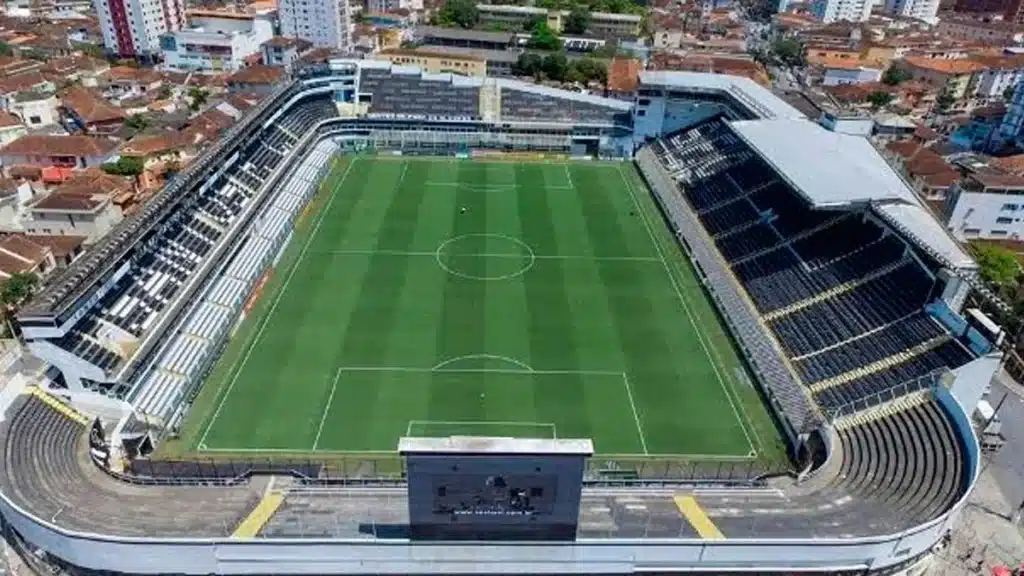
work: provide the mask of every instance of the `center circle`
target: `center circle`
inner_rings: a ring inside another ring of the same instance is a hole
[[[534,265],[536,256],[531,248],[524,242],[516,238],[499,234],[476,233],[456,236],[442,242],[438,247],[435,254],[439,266],[448,273],[461,278],[487,281],[508,279],[522,275]],[[487,269],[498,267],[496,272]],[[495,267],[493,262],[503,262]]]

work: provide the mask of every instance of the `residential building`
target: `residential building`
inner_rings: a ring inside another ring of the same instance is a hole
[[[621,57],[614,57],[608,67],[607,84],[607,96],[619,99],[631,101],[635,99],[636,91],[639,84],[639,75],[643,68],[643,63],[636,59]]]
[[[957,168],[949,163],[938,153],[912,139],[907,139],[888,143],[882,153],[886,160],[905,177],[937,214],[941,214],[952,186],[960,180],[961,174]]]
[[[117,142],[113,140],[81,135],[59,136],[37,135],[26,135],[0,148],[0,165],[8,167],[18,164],[65,167],[83,169],[98,166],[107,161],[117,146]]]
[[[1007,110],[1002,122],[998,130],[998,138],[1004,141],[1012,141],[1019,144],[1024,142],[1024,82],[1017,82],[1013,95],[1007,105]]]
[[[160,53],[160,37],[164,34],[181,29],[185,23],[185,15],[184,0],[92,0],[99,19],[105,47],[108,51],[127,58],[151,59]]]
[[[942,59],[911,56],[902,60],[899,65],[911,75],[913,79],[930,85],[937,91],[947,93],[958,101],[962,100],[974,94],[976,76],[985,69],[985,65],[970,59]]]
[[[383,51],[374,55],[375,59],[388,61],[394,64],[416,66],[429,73],[455,73],[467,76],[485,76],[487,67],[485,59],[476,56],[451,52],[436,53],[426,50],[400,50]]]
[[[121,66],[112,68],[102,75],[100,83],[104,90],[105,95],[112,98],[121,98],[142,96],[159,89],[164,84],[160,74],[149,68],[140,68]]]
[[[811,4],[811,11],[819,21],[829,23],[841,21],[862,22],[869,18],[873,4],[872,0],[814,0]]]
[[[62,83],[68,81],[74,81],[86,87],[97,87],[99,83],[99,76],[110,70],[110,66],[106,61],[86,56],[71,56],[69,57],[48,59],[41,69],[41,73],[49,80],[55,83]]]
[[[834,86],[842,84],[858,84],[870,82],[876,82],[880,80],[883,72],[883,69],[862,66],[859,62],[854,62],[840,60],[828,63],[821,66],[823,71],[822,81],[822,85],[827,86]]]
[[[944,15],[936,27],[936,33],[941,36],[950,39],[974,42],[981,42],[993,45],[1012,45],[1024,42],[1024,29],[1021,25],[1010,22],[985,18],[978,18],[962,15]]]
[[[177,132],[172,132],[165,134],[157,134],[138,137],[125,144],[120,151],[121,157],[132,157],[141,159],[143,163],[143,173],[138,176],[137,180],[140,187],[147,190],[155,190],[162,186],[168,173],[178,171],[190,162],[196,150],[187,136]]]
[[[319,47],[346,50],[350,43],[351,14],[348,0],[281,0],[278,6],[278,13],[281,35],[304,39]]]
[[[11,104],[20,93],[28,91],[32,91],[42,93],[52,93],[55,89],[55,84],[46,78],[39,72],[28,73],[5,77],[0,76],[0,109],[10,111],[11,109]]]
[[[33,91],[19,92],[8,104],[8,111],[19,118],[28,128],[33,129],[48,127],[59,123],[60,118],[59,111],[60,102],[54,94],[46,92]]]
[[[956,128],[949,137],[950,144],[967,150],[986,151],[998,149],[1004,141],[999,137],[999,129],[1004,121],[1007,110],[1006,106],[1001,103],[997,103],[992,105],[979,107],[972,110],[968,122]]]
[[[126,115],[121,109],[108,103],[101,97],[90,89],[78,86],[74,86],[63,93],[60,98],[66,121],[64,126],[72,131],[78,131],[91,135],[112,135],[118,133],[123,125]]]
[[[1005,56],[975,56],[971,59],[983,65],[985,69],[979,72],[975,85],[975,96],[984,100],[998,100],[1002,101],[1006,92],[1013,89],[1024,77],[1024,55],[1007,55]]]
[[[237,12],[193,10],[188,13],[188,25],[180,30],[162,35],[160,42],[165,65],[171,69],[185,71],[199,70],[206,71],[236,71],[244,66],[247,58],[260,53],[260,46],[273,37],[273,13],[254,14]]]
[[[479,4],[477,6],[481,23],[485,25],[499,25],[518,30],[540,18],[544,18],[551,31],[562,32],[564,20],[571,12],[564,10],[555,10],[532,6]],[[640,33],[641,17],[633,14],[618,14],[598,12],[591,12],[590,22],[586,32],[593,35],[611,37],[637,37]]]
[[[886,0],[886,11],[891,14],[902,17],[912,18],[926,22],[933,23],[937,22],[937,15],[939,8],[940,0]]]
[[[0,55],[0,77],[10,77],[31,72],[38,72],[42,68],[43,63],[37,60],[25,58],[20,58]]]
[[[412,42],[422,45],[481,49],[490,50],[505,50],[514,45],[514,34],[507,32],[496,32],[427,26],[420,26],[412,30]]]
[[[123,177],[111,176],[96,168],[77,174],[49,194],[31,202],[26,208],[26,217],[21,224],[27,234],[83,236],[87,242],[92,242],[103,236],[123,218],[114,197],[132,192],[131,180]]]
[[[958,185],[952,187],[944,206],[944,213],[947,217],[947,226],[950,232],[959,239],[1024,239],[1024,177],[986,167],[969,175]]]
[[[86,236],[66,235],[42,235],[36,234],[29,236],[23,236],[27,239],[36,244],[47,248],[51,251],[57,270],[62,270],[66,268],[84,252],[83,245],[88,238]]]
[[[495,77],[513,75],[513,67],[518,61],[520,51],[478,49],[435,46],[421,46],[414,51],[420,54],[445,55],[456,58],[465,58],[475,62],[483,62],[485,66],[485,75]],[[468,75],[475,75],[464,71],[460,72],[456,69],[450,71]]]
[[[242,69],[228,77],[226,81],[229,92],[253,92],[261,94],[269,94],[277,84],[284,80],[285,70],[281,67],[276,67],[257,65]]]
[[[27,134],[27,128],[19,118],[8,112],[0,111],[0,147],[4,146],[13,141]]]
[[[58,267],[51,249],[47,246],[34,242],[22,234],[7,234],[0,238],[0,279],[6,279],[18,273],[31,273],[41,277],[45,277]]]
[[[275,36],[263,43],[260,48],[262,57],[261,61],[263,65],[281,67],[290,72],[293,63],[312,48],[312,43],[306,40],[282,36]]]
[[[402,10],[407,10],[413,12],[423,10],[424,4],[423,0],[367,0],[366,5],[366,11],[369,12],[383,13],[394,12]]]

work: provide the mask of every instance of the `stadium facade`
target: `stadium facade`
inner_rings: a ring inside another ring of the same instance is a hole
[[[5,464],[0,476],[0,507],[9,538],[71,572],[172,573],[536,573],[731,572],[909,573],[919,569],[951,528],[979,472],[979,448],[964,407],[976,404],[1000,359],[993,346],[958,315],[978,270],[864,139],[827,132],[750,80],[713,74],[642,72],[635,102],[624,102],[502,79],[436,75],[379,62],[337,60],[307,69],[267,98],[133,217],[129,217],[25,307],[18,319],[31,351],[51,364],[59,389],[20,396],[9,406],[2,430]],[[247,308],[247,301],[292,238],[292,228],[339,148],[399,150],[406,154],[467,154],[479,148],[634,160],[736,340],[776,415],[800,470],[800,483],[752,491],[721,489],[700,496],[719,528],[699,531],[684,519],[671,492],[585,483],[573,538],[558,542],[418,542],[394,531],[409,519],[405,487],[322,487],[314,469],[274,471],[297,476],[258,538],[231,538],[233,528],[259,504],[268,487],[263,475],[215,478],[200,468],[189,479],[136,473],[112,463],[174,431]]]

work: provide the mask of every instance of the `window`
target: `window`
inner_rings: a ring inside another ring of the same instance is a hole
[[[1019,205],[1015,203],[1006,203],[1001,206],[1001,211],[1014,211],[1019,209]]]
[[[1013,219],[1008,217],[998,217],[995,221],[999,224],[1011,224],[1013,221]]]
[[[966,228],[963,232],[965,236],[976,236],[980,234],[980,229],[976,228]]]
[[[30,116],[29,118],[30,124],[40,124],[41,122],[41,117],[39,116]]]
[[[1007,234],[1009,233],[1005,230],[991,230],[990,233],[991,236],[998,236],[1000,237],[1009,235]]]

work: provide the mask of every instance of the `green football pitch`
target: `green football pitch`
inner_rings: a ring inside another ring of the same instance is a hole
[[[240,327],[205,385],[183,428],[183,440],[197,452],[393,453],[400,437],[461,435],[591,438],[599,455],[746,459],[779,454],[778,435],[710,305],[632,166],[614,163],[523,163],[389,157],[338,157],[247,322]]]

